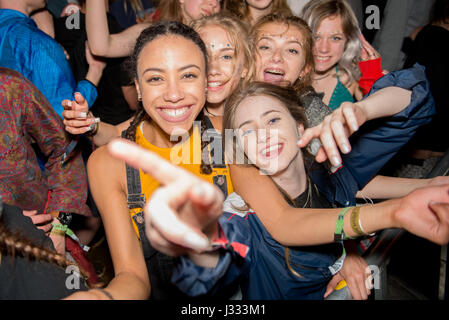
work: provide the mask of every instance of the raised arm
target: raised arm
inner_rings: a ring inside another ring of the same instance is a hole
[[[130,55],[135,45],[136,40],[142,31],[150,25],[146,23],[136,24],[121,32],[116,34],[110,34],[107,21],[106,8],[104,0],[86,0],[86,30],[91,50],[94,55],[106,57],[125,57]]]

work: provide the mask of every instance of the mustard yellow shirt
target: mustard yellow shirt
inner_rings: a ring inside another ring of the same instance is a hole
[[[206,181],[213,184],[214,182],[223,183],[223,176],[226,177],[226,184],[228,196],[233,192],[233,188],[230,177],[228,165],[222,168],[213,168],[212,173],[208,175],[202,174],[200,169],[202,156],[201,149],[200,127],[194,126],[192,135],[170,148],[160,148],[150,143],[144,136],[142,130],[143,121],[136,129],[136,143],[146,149],[154,152],[163,158],[179,166]],[[147,202],[151,197],[152,194],[161,184],[151,176],[140,170],[141,191],[144,195]],[[142,211],[141,207],[134,209],[129,209],[131,218],[136,214]],[[137,227],[132,219],[136,235],[139,235]]]

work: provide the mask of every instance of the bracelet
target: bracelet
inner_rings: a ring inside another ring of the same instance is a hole
[[[334,241],[337,242],[341,242],[346,239],[345,236],[343,229],[344,219],[344,218],[346,214],[352,207],[346,207],[348,208],[343,208],[340,212],[337,218],[336,227],[334,235]]]
[[[360,207],[356,207],[352,210],[351,214],[350,219],[351,226],[354,233],[359,236],[365,236],[366,234],[361,227],[360,222]]]
[[[104,289],[99,288],[95,288],[90,290],[96,290],[101,292],[108,297],[109,300],[114,300],[113,295],[112,297],[111,293]]]
[[[63,231],[65,233],[67,230],[67,225],[60,224],[54,223],[52,223],[52,231],[55,230],[59,231]]]

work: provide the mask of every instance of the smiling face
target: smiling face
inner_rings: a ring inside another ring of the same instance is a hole
[[[178,130],[189,131],[192,127],[194,120],[202,109],[205,102],[206,73],[205,59],[201,50],[194,42],[181,36],[175,35],[163,35],[148,43],[142,50],[138,58],[136,87],[142,98],[143,107],[154,123],[160,127],[167,135],[178,134]]]
[[[208,76],[207,74],[208,85],[207,102],[213,104],[222,104],[225,100],[233,91],[237,86],[240,80],[245,77],[248,71],[243,65],[243,59],[242,55],[238,55],[235,49],[236,47],[228,33],[222,27],[215,25],[205,25],[199,30],[199,34],[206,45],[208,56]]]
[[[275,175],[282,172],[287,169],[292,162],[299,157],[303,158],[297,146],[299,129],[298,125],[282,102],[275,98],[267,95],[255,95],[245,98],[238,106],[235,114],[234,123],[234,128],[238,131],[237,135],[239,143],[249,160],[258,167],[270,175]]]
[[[286,84],[293,85],[299,77],[305,73],[305,51],[303,50],[302,37],[300,30],[294,26],[277,23],[273,22],[262,25],[257,32],[256,45],[256,69],[255,80],[277,84]]]
[[[212,14],[220,11],[220,5],[218,0],[179,0],[180,5],[183,16],[186,24],[190,23],[192,20],[196,20],[204,16],[208,16]]]
[[[326,73],[335,67],[341,59],[344,52],[347,40],[343,31],[341,16],[335,16],[333,17],[325,18],[319,25],[315,33],[314,51],[315,69],[317,73]]]
[[[273,0],[246,0],[247,5],[252,8],[259,10],[264,10],[268,8],[273,5]]]

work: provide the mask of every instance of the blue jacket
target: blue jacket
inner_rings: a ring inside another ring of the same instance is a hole
[[[322,299],[328,281],[332,275],[330,267],[335,263],[339,255],[337,250],[332,250],[332,244],[310,248],[290,248],[290,266],[303,277],[299,278],[288,269],[285,262],[285,247],[276,242],[267,231],[255,214],[250,214],[243,218],[229,213],[225,213],[219,220],[223,235],[219,262],[216,268],[205,268],[197,266],[188,258],[180,257],[171,280],[183,291],[192,296],[214,293],[237,282],[241,287],[243,299]],[[424,72],[424,68],[416,65],[414,68],[391,73],[376,82],[370,94],[390,85],[412,90],[412,103],[401,112],[391,117],[378,120],[374,123],[363,126],[351,140],[353,148],[352,154],[344,157],[344,166],[331,176],[322,165],[316,165],[308,174],[325,197],[338,208],[355,204],[355,195],[410,138],[419,126],[428,123],[434,113],[434,104]]]
[[[55,111],[61,116],[63,109],[61,102],[65,99],[69,99],[74,100],[74,92],[80,92],[91,107],[97,96],[97,88],[85,79],[76,84],[72,71],[61,46],[52,38],[37,28],[37,26],[33,20],[19,11],[7,9],[0,9],[0,66],[15,70],[22,74],[36,86],[44,95],[50,103]]]

